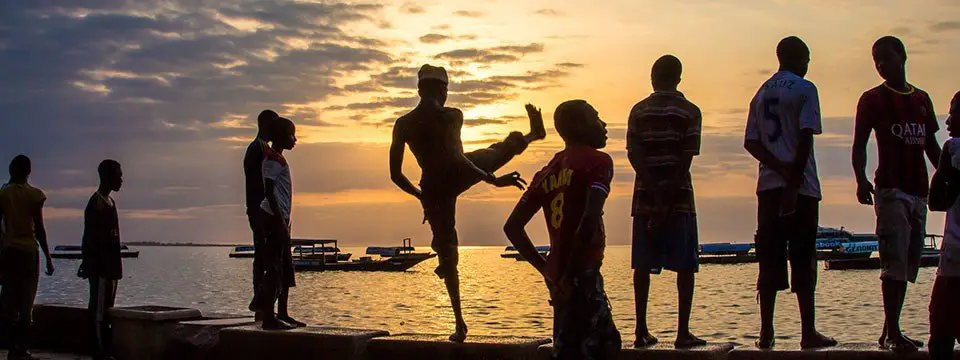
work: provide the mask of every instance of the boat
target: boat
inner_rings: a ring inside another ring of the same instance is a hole
[[[236,246],[233,250],[229,255],[230,258],[253,258],[255,253],[255,247],[251,245],[247,245],[245,246]]]
[[[405,238],[401,247],[392,248],[372,247],[367,249],[367,255],[377,255],[378,259],[371,256],[365,256],[352,260],[338,260],[339,249],[337,245],[337,240],[294,239],[293,244],[301,250],[293,253],[294,271],[383,271],[400,272],[405,271],[424,261],[438,255],[433,253],[417,253],[412,245],[412,239]]]
[[[510,245],[505,248],[504,253],[500,254],[501,258],[514,259],[518,261],[526,261],[516,249],[514,245]],[[545,257],[548,255],[552,247],[548,245],[546,246],[537,246],[535,247],[538,253]]]
[[[879,257],[869,257],[865,258],[832,259],[825,261],[824,265],[826,270],[870,270],[881,269],[882,267]],[[938,266],[939,262],[939,253],[938,240],[943,236],[930,234],[926,236],[920,263],[920,267],[931,267]],[[877,245],[873,245],[876,252]],[[852,246],[856,248],[855,242]]]
[[[818,227],[816,246],[818,260],[851,259],[868,259],[877,248],[877,240],[874,234],[855,234],[843,228]],[[756,255],[754,243],[718,243],[716,244],[704,244],[700,246],[700,264],[733,264],[754,263],[758,261]]]
[[[249,245],[245,245],[243,246],[236,246],[233,251],[229,255],[230,258],[255,258],[255,246]],[[348,261],[353,255],[349,253],[341,253],[339,249],[327,248],[324,252],[330,261]],[[291,247],[294,254],[302,251],[302,249],[296,245],[292,245]],[[310,240],[308,239],[293,239],[292,242],[303,240]]]
[[[65,259],[82,259],[82,247],[75,245],[56,245],[51,255],[52,258]],[[121,258],[137,258],[139,255],[139,251],[130,249],[127,245],[121,244]]]

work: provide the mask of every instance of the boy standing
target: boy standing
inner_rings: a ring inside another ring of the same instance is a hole
[[[0,191],[0,218],[3,222],[2,249],[0,249],[0,276],[3,280],[3,285],[0,289],[0,313],[3,325],[9,334],[8,360],[23,360],[34,359],[27,350],[27,338],[32,320],[32,312],[39,279],[39,259],[38,244],[46,260],[46,275],[51,276],[55,270],[49,251],[43,219],[42,210],[46,198],[44,192],[30,185],[28,179],[31,172],[31,160],[23,155],[18,155],[12,161],[9,168],[10,180]]]
[[[84,230],[82,240],[82,261],[78,275],[89,280],[89,293],[88,314],[94,341],[93,347],[95,359],[112,359],[112,327],[107,316],[109,309],[114,306],[118,282],[122,277],[121,246],[118,213],[115,201],[110,195],[113,191],[119,191],[122,185],[122,169],[117,161],[108,159],[101,162],[98,167],[100,182],[98,189],[90,198],[84,212]]]
[[[555,127],[565,143],[565,149],[560,152],[536,175],[505,224],[504,231],[521,255],[543,275],[551,295],[551,303],[554,309],[554,338],[553,359],[614,359],[621,348],[621,337],[613,322],[609,301],[605,293],[600,272],[605,248],[605,234],[602,217],[604,203],[608,196],[613,175],[613,163],[610,155],[598,150],[605,147],[607,138],[606,124],[600,119],[596,110],[584,100],[572,100],[559,105],[555,112]],[[546,259],[536,251],[524,228],[542,208],[546,220],[552,250]]]
[[[960,126],[953,121],[960,120],[960,91],[952,99],[949,116],[946,123],[950,138],[943,147],[936,172],[933,177],[931,188],[931,210],[934,203],[948,204],[943,241],[941,247],[939,266],[929,305],[930,337],[928,347],[931,360],[947,360],[952,359],[956,342],[960,339],[960,310],[957,306],[957,301],[960,297],[960,204],[957,200],[957,194],[960,189]],[[944,202],[934,197],[947,195]]]
[[[632,255],[637,323],[635,347],[650,346],[659,340],[649,332],[646,321],[651,274],[659,274],[664,268],[677,272],[678,306],[678,329],[675,348],[688,348],[707,344],[689,331],[689,322],[694,292],[695,275],[698,270],[698,232],[690,167],[694,156],[699,155],[702,118],[700,109],[676,89],[681,79],[682,66],[678,58],[666,54],[654,63],[651,76],[654,93],[633,107],[628,122],[627,148],[630,161],[637,175],[633,200],[633,238]]]

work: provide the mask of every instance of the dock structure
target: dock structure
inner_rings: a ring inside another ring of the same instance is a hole
[[[193,360],[317,359],[332,360],[407,360],[550,360],[552,346],[547,338],[512,336],[470,336],[464,344],[450,343],[445,335],[405,334],[390,335],[388,331],[314,326],[287,331],[264,331],[255,325],[251,317],[226,314],[204,313],[194,309],[158,306],[134,306],[115,309],[120,322],[115,324],[114,341],[118,360],[164,359]],[[924,360],[930,358],[925,349],[907,356],[880,349],[875,343],[849,343],[830,348],[807,350],[800,349],[799,344],[778,343],[773,350],[759,350],[751,344],[719,343],[683,350],[674,349],[671,344],[659,344],[649,348],[633,349],[626,340],[617,360],[895,360]],[[51,304],[36,305],[33,335],[37,358],[47,360],[90,360],[85,307]],[[6,360],[6,353],[0,353],[0,360]]]

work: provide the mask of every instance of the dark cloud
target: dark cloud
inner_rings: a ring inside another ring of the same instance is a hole
[[[936,32],[944,32],[960,30],[960,21],[941,21],[933,24],[929,27],[931,31]]]
[[[473,18],[481,18],[486,16],[486,14],[482,12],[478,11],[460,10],[459,11],[455,11],[453,14],[457,16]]]
[[[555,64],[559,67],[564,68],[581,68],[585,66],[585,65],[581,63],[563,62],[565,63],[561,63]]]
[[[435,44],[443,42],[452,38],[450,36],[441,34],[431,33],[432,34],[427,34],[420,37],[419,39],[421,43]]]
[[[472,48],[458,49],[438,54],[433,57],[436,59],[449,61],[452,64],[457,65],[469,63],[499,63],[519,60],[520,56],[532,53],[538,53],[544,50],[543,44],[535,43],[525,45],[508,45],[482,49]]]
[[[554,9],[546,8],[542,9],[540,9],[534,12],[534,14],[552,17],[562,17],[566,16],[566,13],[562,11]]]

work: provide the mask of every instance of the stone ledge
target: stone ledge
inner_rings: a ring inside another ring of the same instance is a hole
[[[31,329],[32,345],[37,348],[72,353],[89,354],[92,340],[89,328],[88,311],[86,305],[44,304],[39,304],[34,306],[33,318],[34,322]]]
[[[219,332],[219,346],[215,359],[296,359],[300,360],[321,359],[333,359],[356,360],[364,359],[367,348],[367,343],[371,338],[389,335],[387,331],[325,327],[308,327],[285,331],[272,331],[264,330],[254,325],[226,328]]]
[[[636,349],[631,346],[633,345],[626,342],[617,359],[620,360],[639,360],[643,359],[670,360],[722,360],[727,359],[728,355],[733,348],[737,345],[733,343],[713,343],[703,346],[686,349],[676,349],[672,344],[664,343],[659,343],[654,346]],[[551,359],[552,343],[539,347],[539,360],[547,360]]]
[[[367,359],[393,359],[397,360],[414,359],[432,360],[437,359],[452,359],[479,360],[497,359],[510,360],[531,360],[536,359],[539,346],[550,342],[550,339],[531,337],[469,336],[463,344],[450,342],[447,335],[419,334],[401,334],[393,336],[371,339],[367,348]]]
[[[801,350],[798,343],[786,343],[775,346],[773,350],[761,350],[751,346],[739,346],[729,354],[729,360],[769,360],[773,358],[789,360],[799,359],[806,360],[889,360],[928,360],[929,355],[924,347],[917,352],[909,354],[898,354],[882,349],[875,343],[844,343],[835,347],[815,349]],[[960,351],[955,351],[956,356],[960,356]]]

